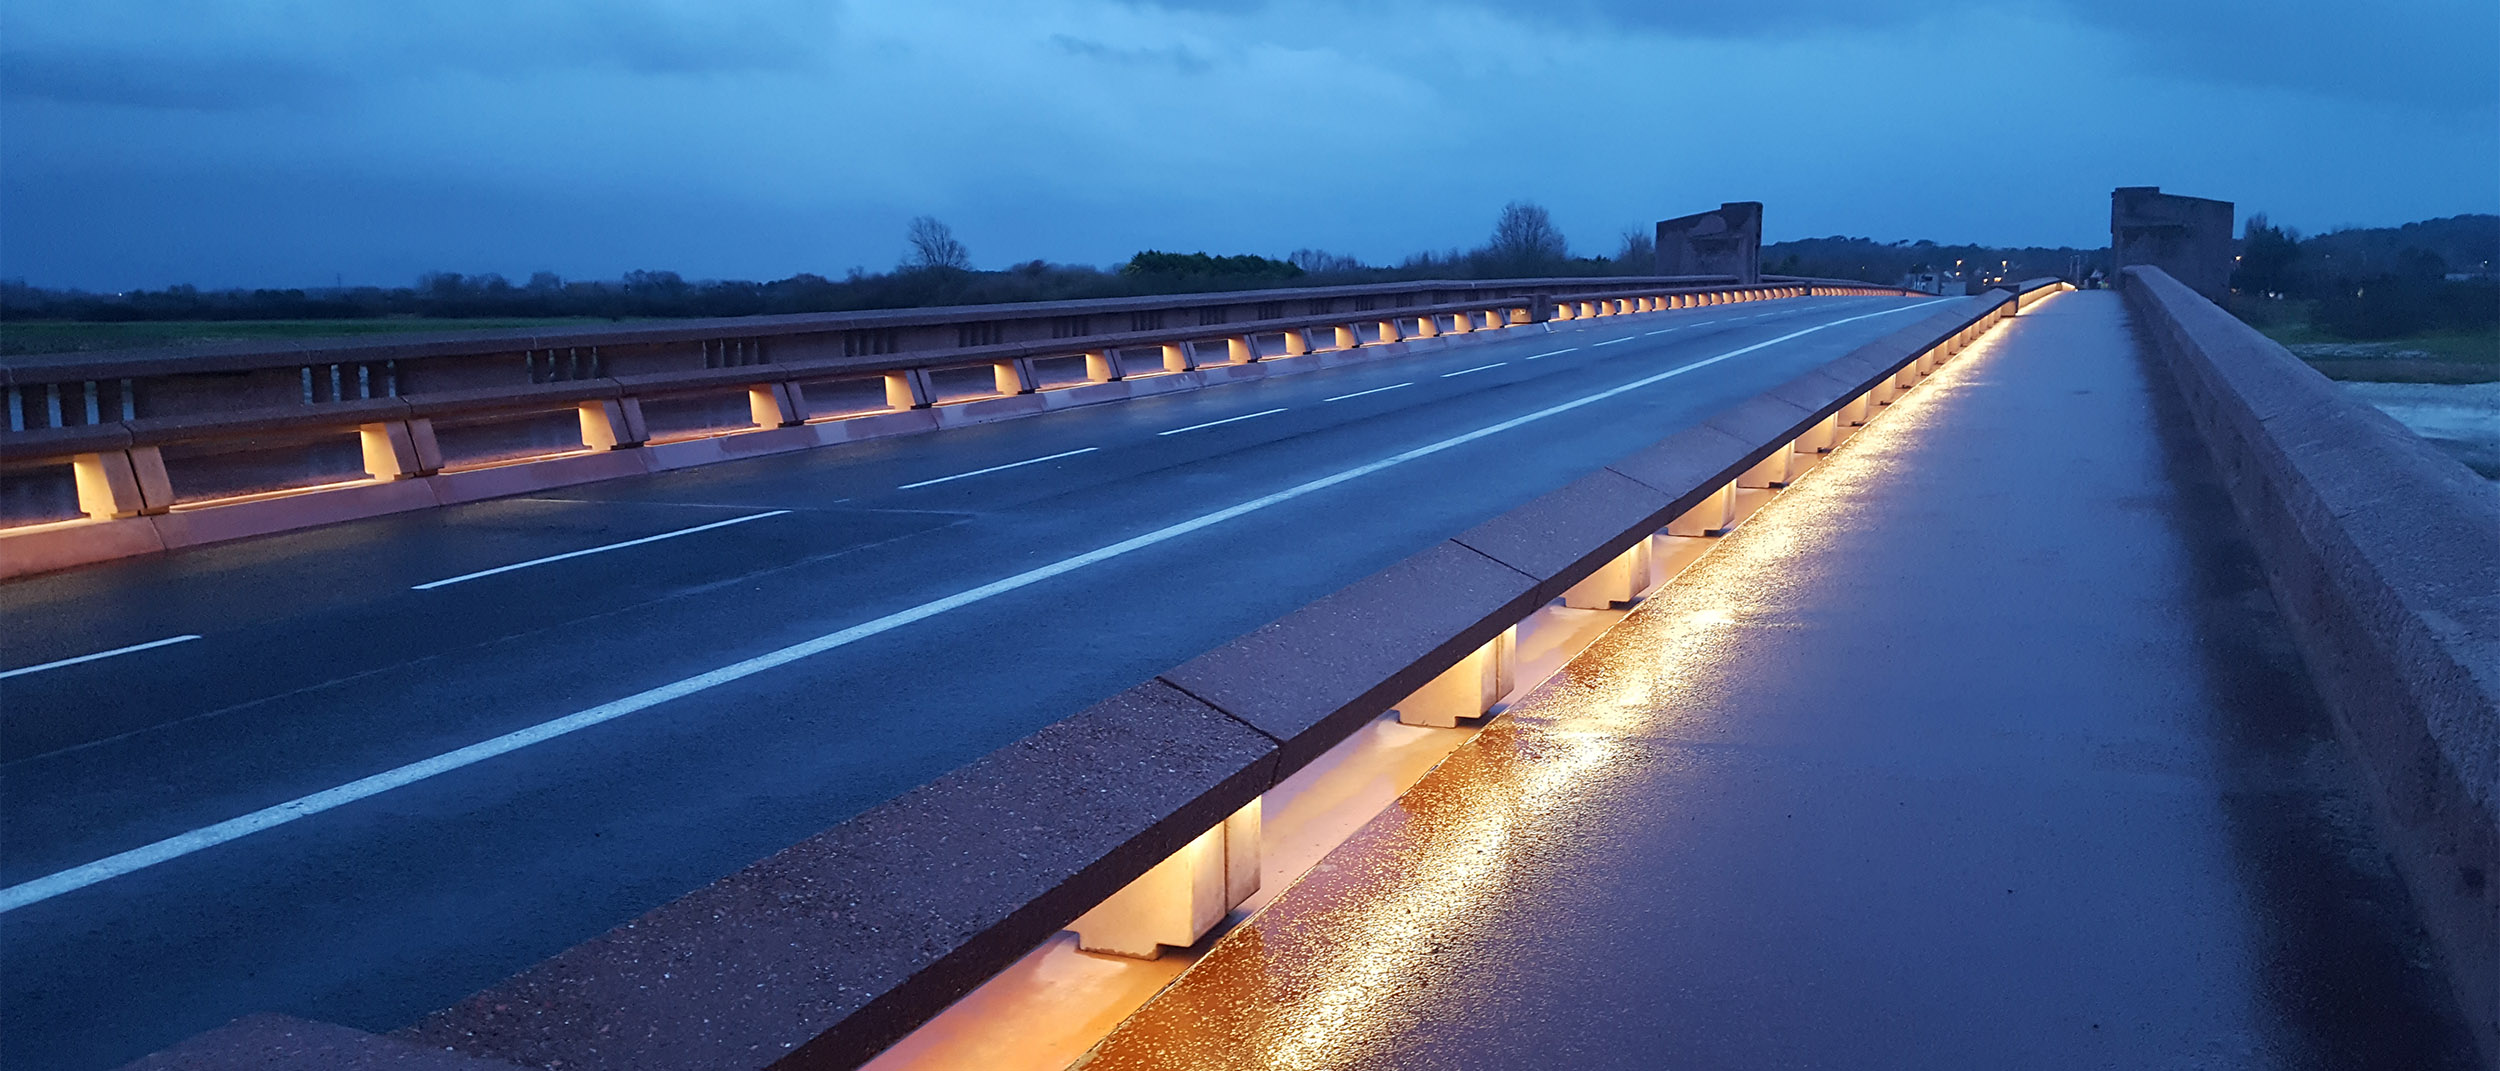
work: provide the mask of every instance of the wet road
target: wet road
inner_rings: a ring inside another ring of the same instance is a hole
[[[2478,1064],[2371,824],[2366,793],[2307,680],[2213,469],[2167,387],[2134,349],[2115,293],[2056,296],[1938,375],[1467,746],[1124,1025],[1082,1067],[1113,1068],[2030,1068],[2463,1069]]]
[[[1415,356],[940,433],[707,467],[139,559],[0,586],[0,819],[0,1065],[107,1067],[248,1011],[268,1010],[387,1031],[1432,543],[1904,324],[1914,300],[1807,299],[1592,321]]]

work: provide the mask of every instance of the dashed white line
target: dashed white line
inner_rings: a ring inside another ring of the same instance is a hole
[[[1272,409],[1159,432],[1157,436],[1167,436],[1275,414],[1286,411],[1286,406]]]
[[[938,478],[900,485],[897,490],[908,490],[1064,458],[1097,451],[1099,447],[1086,447],[1045,456],[979,469]]]
[[[1566,348],[1533,355],[1524,359],[1528,360],[1534,360],[1563,354],[1576,351],[1577,347],[1566,347]]]
[[[167,646],[201,639],[201,635],[187,634],[44,663],[0,672],[0,680]]]
[[[1449,378],[1473,373],[1503,366],[1509,362],[1495,362],[1493,363],[1443,374],[1439,378]]]
[[[625,716],[679,698],[689,696],[1053,578],[1365,476],[1661,382],[1667,379],[1831,327],[1939,303],[1939,299],[1823,323],[1687,364],[1313,480],[952,595],[597,706],[123,852],[99,860],[0,889],[1,914]]]
[[[1672,327],[1646,333],[1648,337],[1653,337],[1666,334],[1681,329],[1678,327]]]
[[[1627,342],[1635,340],[1633,336],[1625,336],[1601,342],[1594,343],[1591,348],[1595,348]]]
[[[1397,389],[1413,385],[1411,381],[1327,398],[1324,402],[1331,402],[1350,399]]]
[[[631,540],[544,557],[464,574],[413,586],[411,590],[426,591],[522,569],[656,542],[701,532],[788,514],[790,510],[775,510],[715,522]]]

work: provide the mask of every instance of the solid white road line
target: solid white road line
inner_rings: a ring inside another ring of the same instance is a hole
[[[1566,348],[1528,356],[1525,360],[1535,360],[1577,351],[1578,347],[1568,347]]]
[[[1449,378],[1473,373],[1503,366],[1509,362],[1494,362],[1489,364],[1443,374],[1439,378]]]
[[[1157,436],[1167,436],[1264,416],[1287,411],[1285,407],[1272,409],[1159,432]]]
[[[1008,577],[716,669],[458,749],[0,890],[1,914],[590,727],[679,698],[692,695],[1174,539],[1288,501],[1655,384],[1680,375],[1832,327],[1938,303],[1940,299],[1819,324],[1710,357],[1316,479]]]
[[[0,672],[0,679],[5,679],[171,645],[201,639],[200,635],[193,634],[173,637],[123,647]]]
[[[790,510],[775,510],[715,522],[631,540],[544,557],[451,577],[413,586],[411,590],[423,591],[435,589],[517,570],[660,541],[762,519],[788,514]]]
[[[1634,340],[1634,336],[1626,336],[1592,344],[1592,348],[1627,342]]]
[[[897,490],[908,490],[1064,458],[1097,451],[1099,447],[1087,447],[1044,456],[970,471],[933,479],[900,485]]]
[[[1324,402],[1331,402],[1350,399],[1397,389],[1413,385],[1411,381],[1403,383],[1326,398]]]

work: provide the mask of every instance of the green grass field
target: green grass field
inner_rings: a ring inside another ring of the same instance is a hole
[[[2310,324],[2295,308],[2268,309],[2253,319],[2252,325],[2319,371],[2337,380],[2402,383],[2471,383],[2500,382],[2500,327],[2478,331],[2433,331],[2397,339],[2359,342],[2324,333]]]
[[[600,325],[615,321],[589,318],[436,319],[411,317],[358,320],[184,321],[135,322],[15,321],[0,323],[0,356],[166,346],[215,341],[347,337],[485,329]]]

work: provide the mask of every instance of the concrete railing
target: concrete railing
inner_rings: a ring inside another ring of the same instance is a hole
[[[1442,282],[618,326],[556,334],[489,332],[290,347],[218,346],[185,351],[16,357],[0,364],[8,431],[0,435],[0,578],[142,552],[760,454],[1014,416],[1404,352],[1450,339],[1569,320],[1810,294],[1902,292],[1863,284],[1781,280],[1748,287],[1663,278]]]
[[[2488,1060],[2500,1060],[2500,800],[2500,491],[2378,410],[2361,402],[2159,268],[2135,266],[2121,272],[2126,305],[2169,368],[2249,530],[2277,599],[2319,689],[2369,775],[2400,866]]]
[[[1550,602],[1593,607],[1628,601],[1652,584],[1651,562],[1678,556],[1665,543],[1714,537],[2017,307],[2013,293],[1956,299],[1924,319],[1314,603],[554,958],[400,1032],[397,1040],[536,1067],[682,1068],[851,1067],[860,1064],[1062,929],[1077,929],[1082,946],[1143,954],[1196,941],[1256,887],[1262,795],[1390,709],[1407,721],[1441,725],[1484,714],[1507,687],[1514,629]]]

